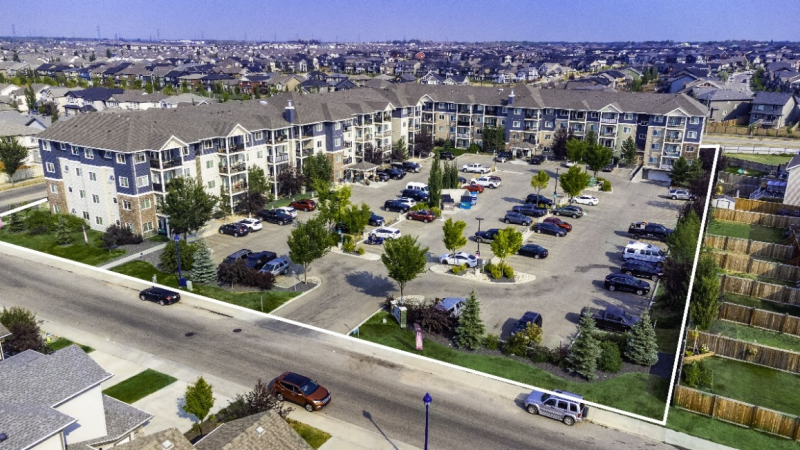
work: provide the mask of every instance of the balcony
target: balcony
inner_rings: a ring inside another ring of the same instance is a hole
[[[612,137],[616,136],[616,133],[613,131],[604,130],[600,132],[600,136],[607,136]]]
[[[158,169],[164,169],[176,167],[180,166],[184,163],[181,158],[175,158],[177,159],[165,160],[164,161],[157,159],[151,159],[149,160],[151,168]]]
[[[668,120],[667,125],[669,127],[682,127],[685,125],[685,121],[683,120]]]
[[[279,163],[286,162],[290,159],[288,154],[281,154],[279,155],[274,155],[276,156],[270,155],[267,158],[267,159],[269,163]]]
[[[245,150],[245,148],[243,144],[237,144],[233,145],[229,145],[227,149],[221,147],[217,149],[218,153],[229,154],[241,152]]]
[[[538,126],[534,125],[529,125],[524,127],[524,131],[527,132],[537,132],[538,130]]]
[[[383,132],[383,136],[386,137],[390,136],[392,135],[392,131],[390,130],[386,130]]]
[[[219,173],[226,174],[231,174],[243,172],[247,171],[246,163],[240,163],[238,164],[233,164],[229,166],[221,165],[219,167]]]
[[[617,119],[615,118],[601,118],[600,121],[602,123],[606,123],[615,124],[617,123]]]
[[[230,188],[227,186],[222,187],[223,192],[227,192],[229,196],[232,195],[243,192],[247,190],[247,183],[244,181],[233,184]]]
[[[468,121],[459,120],[458,122],[457,120],[457,126],[466,127],[472,126],[471,125],[470,121],[466,120]]]
[[[303,149],[302,151],[298,150],[295,151],[297,157],[307,157],[312,155],[313,153],[313,149]]]
[[[353,157],[351,156],[352,157],[347,157],[343,159],[343,165],[349,165],[354,163],[355,162]]]
[[[682,142],[682,137],[679,135],[667,135],[665,139],[666,142]]]
[[[275,137],[274,140],[275,143],[279,143],[286,142],[288,138],[289,137],[285,134],[282,134]]]

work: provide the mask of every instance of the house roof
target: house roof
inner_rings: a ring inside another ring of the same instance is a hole
[[[134,440],[124,444],[115,446],[114,449],[125,450],[165,450],[168,446],[167,441],[173,445],[169,450],[194,450],[194,448],[188,439],[179,431],[175,428],[170,428],[159,432],[145,436],[139,437]]]
[[[707,101],[747,101],[752,100],[753,97],[749,94],[744,92],[732,89],[699,88],[694,89],[697,100]]]
[[[791,159],[787,165],[785,170],[788,171],[792,170],[796,168],[800,167],[800,154],[798,154]]]
[[[69,416],[47,406],[23,404],[6,403],[0,399],[0,428],[9,438],[1,444],[4,450],[19,450],[29,448],[63,430],[77,420]],[[8,359],[15,359],[16,355]]]
[[[311,448],[276,411],[271,410],[267,412],[257,414],[226,423],[217,428],[194,445],[197,450],[306,450]]]
[[[28,136],[37,134],[43,131],[42,129],[28,126],[0,118],[0,137],[23,136]],[[2,112],[1,114],[6,114],[6,112]]]
[[[67,94],[70,94],[74,97],[83,99],[86,101],[107,101],[112,95],[121,94],[125,91],[123,89],[115,88],[93,87],[81,90],[77,89],[70,90]]]
[[[0,325],[0,339],[2,339],[11,335],[11,332],[1,324]]]
[[[752,103],[757,104],[771,105],[784,106],[793,97],[791,93],[758,92],[755,97]]]
[[[102,397],[106,423],[106,427],[107,435],[105,436],[81,442],[75,443],[76,445],[83,444],[91,446],[95,446],[117,441],[151,419],[153,415],[104,394]]]

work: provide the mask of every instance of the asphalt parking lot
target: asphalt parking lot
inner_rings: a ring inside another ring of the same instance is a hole
[[[583,206],[586,216],[576,219],[562,218],[573,225],[573,230],[563,238],[542,234],[531,234],[526,241],[541,245],[549,250],[548,258],[541,260],[512,255],[507,261],[516,271],[535,275],[536,281],[522,284],[477,282],[463,278],[427,272],[407,285],[406,292],[427,297],[466,296],[473,287],[479,296],[483,318],[489,333],[506,335],[519,317],[527,310],[540,312],[544,319],[544,343],[551,346],[565,343],[574,335],[580,311],[584,306],[605,307],[611,305],[620,306],[634,314],[640,313],[649,301],[632,293],[609,292],[603,286],[603,278],[622,263],[621,250],[628,241],[627,228],[632,221],[660,222],[669,227],[675,226],[678,208],[684,203],[663,198],[667,188],[663,183],[629,181],[627,168],[601,175],[612,183],[613,193],[587,192],[599,198],[599,206]],[[386,276],[386,270],[381,262],[332,252],[311,266],[310,274],[322,278],[322,287],[287,305],[276,313],[281,316],[340,332],[347,332],[380,308],[387,295],[399,295],[396,284]],[[552,161],[536,167],[519,160],[497,165],[497,175],[503,179],[498,189],[485,189],[472,209],[444,212],[443,219],[450,217],[467,222],[465,234],[470,237],[478,230],[478,217],[482,217],[481,229],[506,227],[501,220],[505,213],[533,192],[529,184],[531,176],[541,169],[552,175],[550,185],[541,193],[552,197],[556,169],[567,170]],[[281,255],[287,254],[286,238],[291,228],[265,223],[263,230],[241,238],[218,235],[207,239],[215,251],[215,262],[240,248],[274,251]],[[421,173],[410,173],[402,180],[353,186],[352,203],[366,202],[375,213],[390,221],[400,214],[382,211],[384,200],[397,197],[408,181],[427,182],[431,161],[423,161]],[[442,242],[442,219],[427,224],[403,219],[395,225],[402,233],[417,236],[421,244],[428,247],[431,264],[446,251]],[[492,165],[488,156],[465,155],[458,158],[458,167],[475,161]],[[482,259],[493,257],[489,244],[481,244]],[[471,239],[463,250],[473,253],[477,250],[477,243]],[[368,252],[380,253],[382,247],[363,245]],[[477,175],[461,174],[468,179]],[[522,231],[525,227],[510,225]],[[300,212],[300,218],[309,214]]]

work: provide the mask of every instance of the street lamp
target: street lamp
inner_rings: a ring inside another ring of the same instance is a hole
[[[428,450],[428,435],[429,413],[429,407],[432,401],[432,398],[429,393],[426,393],[423,399],[426,409],[426,413],[425,436],[425,441],[424,450]]]
[[[480,236],[477,240],[476,238],[477,244],[477,252],[476,256],[480,259]],[[478,233],[480,233],[481,229],[481,222],[485,219],[481,217],[475,218],[478,222]]]
[[[182,279],[180,262],[179,247],[179,236],[177,233],[174,235],[174,239],[176,247],[176,257],[177,261],[178,277],[179,286],[183,286]]]
[[[557,192],[559,176],[559,172],[560,168],[557,168],[556,171],[555,183],[553,197],[554,195],[554,206],[555,206],[557,199]]]

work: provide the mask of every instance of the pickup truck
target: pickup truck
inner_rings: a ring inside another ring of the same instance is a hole
[[[479,163],[473,163],[471,164],[467,164],[462,167],[462,171],[465,172],[478,173],[483,174],[491,172],[491,169],[488,167]]]
[[[628,231],[631,237],[638,238],[644,237],[665,240],[674,231],[660,224],[643,222],[638,222],[630,224]]]
[[[480,243],[488,242],[492,242],[497,234],[501,230],[497,229],[487,229],[489,230],[479,231],[475,233],[475,240]]]
[[[608,307],[604,310],[599,310],[589,307],[584,307],[581,312],[581,316],[589,316],[594,320],[598,328],[618,332],[626,332],[634,325],[640,321],[640,317],[629,314],[618,307]]]

